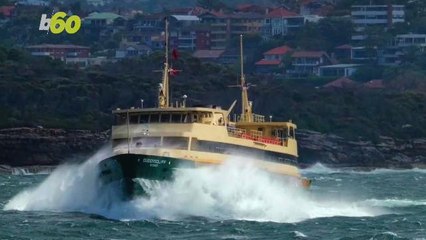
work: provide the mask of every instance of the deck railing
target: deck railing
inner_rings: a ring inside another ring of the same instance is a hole
[[[273,137],[265,137],[263,136],[263,132],[255,130],[251,130],[248,133],[246,129],[237,128],[233,127],[228,127],[227,130],[228,130],[228,134],[229,136],[238,138],[247,139],[259,142],[270,144],[279,145],[283,145],[284,140],[279,138]]]
[[[252,114],[252,121],[255,122],[265,122],[265,116],[257,114]],[[243,115],[239,115],[239,121],[245,122],[249,120],[247,116]]]

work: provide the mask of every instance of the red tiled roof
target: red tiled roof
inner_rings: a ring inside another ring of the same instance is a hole
[[[281,7],[273,10],[267,14],[267,17],[271,18],[282,17],[289,17],[300,16],[297,13],[293,12],[292,12],[288,10],[283,7]]]
[[[372,80],[368,82],[366,82],[363,86],[367,88],[374,89],[381,89],[385,88],[384,83],[383,85],[383,80],[379,79],[375,79],[377,80]]]
[[[0,6],[0,14],[1,14],[6,17],[11,17],[13,12],[15,8],[15,6]]]
[[[224,50],[198,50],[193,53],[193,57],[199,58],[202,59],[214,59],[218,58],[223,54]]]
[[[227,16],[224,12],[220,11],[209,11],[211,12],[207,12],[205,13],[210,14],[216,17],[222,18],[220,17],[225,17]]]
[[[255,65],[278,65],[282,62],[279,60],[269,60],[263,59],[255,63]]]
[[[343,77],[328,83],[323,86],[325,88],[341,88],[352,87],[356,85],[356,82],[346,77]]]
[[[292,57],[296,58],[299,57],[317,57],[328,56],[325,51],[298,51],[293,53]]]
[[[269,50],[268,51],[263,54],[265,55],[284,55],[288,53],[293,51],[293,49],[285,45],[280,47],[279,47]]]
[[[237,11],[238,10],[242,10],[252,7],[256,7],[256,5],[252,4],[240,4],[236,6]]]
[[[170,13],[174,14],[189,15],[193,15],[197,16],[206,12],[207,12],[207,10],[201,7],[195,7],[191,8],[178,8],[170,10]]]

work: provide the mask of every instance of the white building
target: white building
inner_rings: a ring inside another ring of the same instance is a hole
[[[380,26],[384,28],[392,27],[393,24],[398,23],[403,23],[405,20],[405,9],[404,5],[390,5],[353,5],[351,11],[352,22],[353,22],[355,31],[352,36],[352,41],[362,41],[366,39],[365,31],[366,27],[371,26]]]
[[[333,65],[321,66],[319,68],[319,76],[324,77],[349,77],[353,75],[358,69],[361,66],[358,64],[337,64]]]
[[[390,66],[398,65],[402,63],[402,58],[411,48],[415,48],[415,51],[424,52],[426,47],[426,34],[415,34],[411,33],[409,34],[405,34],[397,35],[389,45],[385,48],[380,51],[378,56],[379,64],[384,65],[392,65]]]
[[[197,39],[196,32],[194,29],[194,25],[199,24],[201,20],[197,16],[189,15],[170,15],[171,28],[170,35],[171,45],[180,49],[185,50],[193,51],[196,47],[196,41]]]

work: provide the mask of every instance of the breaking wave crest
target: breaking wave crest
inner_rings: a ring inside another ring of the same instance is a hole
[[[419,200],[401,199],[369,199],[364,201],[364,204],[368,205],[368,206],[385,207],[389,208],[400,207],[421,206],[426,206],[426,200]]]
[[[341,171],[341,170],[333,168],[330,168],[326,166],[321,163],[315,163],[315,164],[311,166],[308,168],[302,170],[303,173],[306,174],[312,173],[315,174],[325,174],[340,173]]]
[[[314,218],[341,216],[355,217],[374,216],[390,213],[386,200],[342,200],[320,194],[321,189],[304,190],[293,183],[273,176],[257,168],[243,159],[234,158],[219,166],[202,167],[195,169],[183,169],[176,171],[174,181],[164,182],[149,181],[140,179],[138,183],[144,186],[149,193],[150,197],[138,197],[130,201],[124,202],[120,200],[113,188],[105,188],[101,186],[97,178],[98,174],[97,163],[109,155],[106,151],[101,151],[84,163],[79,165],[65,165],[58,168],[38,186],[23,191],[11,199],[5,206],[5,210],[34,211],[75,211],[101,215],[108,218],[126,221],[131,220],[161,219],[170,220],[177,220],[193,216],[197,216],[217,220],[237,219],[244,220],[284,222],[297,222]]]
[[[339,173],[360,174],[379,174],[400,173],[426,173],[426,169],[415,168],[409,169],[388,169],[382,168],[372,169],[368,169],[362,170],[364,169],[348,168],[331,168],[321,163],[316,163],[310,167],[302,170],[303,174],[332,174]]]

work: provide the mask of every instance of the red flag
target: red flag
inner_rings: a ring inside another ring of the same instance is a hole
[[[178,49],[173,49],[172,52],[172,56],[174,60],[177,60],[179,58],[179,54],[177,50]]]
[[[171,77],[172,76],[177,76],[179,72],[179,70],[176,70],[171,68],[169,71]]]

